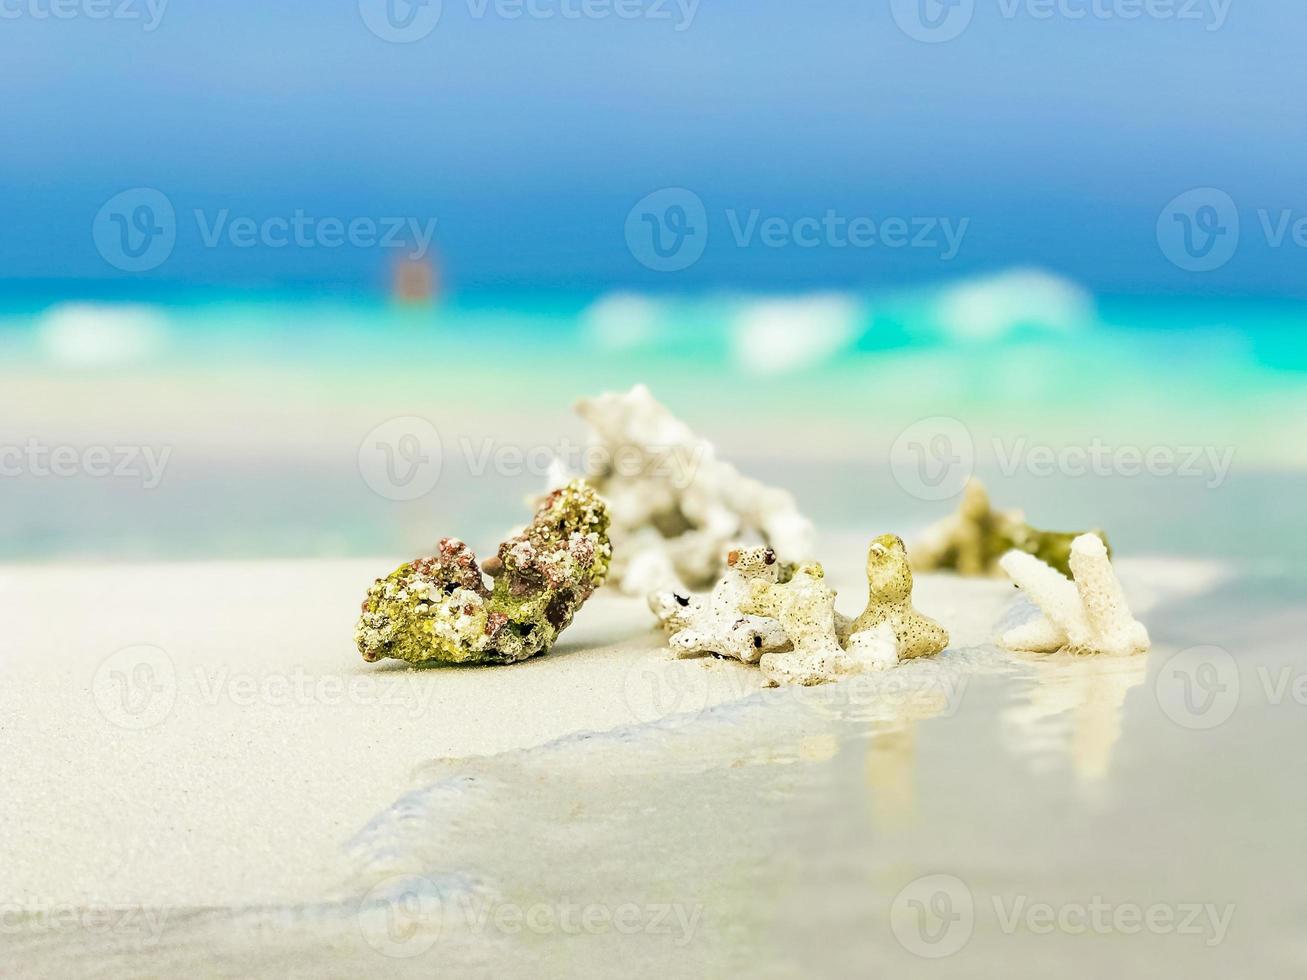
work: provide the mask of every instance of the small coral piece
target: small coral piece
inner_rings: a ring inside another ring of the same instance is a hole
[[[788,583],[750,582],[750,594],[741,606],[745,612],[777,619],[794,648],[790,651],[766,654],[759,665],[771,685],[787,684],[812,685],[832,679],[838,672],[837,662],[847,656],[839,644],[835,629],[834,614],[835,592],[826,585],[822,565],[809,562],[800,566]]]
[[[887,669],[899,662],[901,645],[889,620],[861,628],[834,610],[835,593],[825,582],[824,568],[815,562],[794,566],[780,562],[771,548],[732,548],[727,557],[727,571],[711,594],[705,597],[683,592],[653,593],[648,602],[670,635],[669,645],[679,658],[709,653],[759,665],[770,686],[821,684],[847,675]]]
[[[871,629],[850,634],[846,646],[846,650],[850,658],[857,663],[859,670],[864,672],[884,670],[896,665],[900,659],[898,642],[890,622],[884,622]]]
[[[801,560],[811,556],[813,524],[798,511],[793,495],[746,477],[717,457],[714,447],[656,401],[646,387],[639,384],[626,393],[608,393],[578,402],[577,411],[592,429],[585,476],[611,505],[614,556],[611,581],[629,594],[645,595],[662,589],[708,589],[722,572],[722,558],[731,542],[757,542],[770,547],[787,560]]]
[[[648,605],[660,621],[666,633],[670,636],[688,628],[697,622],[699,617],[706,614],[708,601],[705,596],[685,592],[652,592],[647,598]]]
[[[585,601],[606,578],[611,557],[608,510],[602,498],[581,479],[550,492],[525,530],[501,544],[496,557],[488,558],[479,568],[475,554],[458,538],[441,539],[436,555],[407,563],[369,589],[354,639],[366,661],[394,658],[412,663],[479,664],[513,663],[548,651]],[[487,587],[483,574],[493,577],[493,587]]]
[[[760,667],[770,686],[789,685],[811,686],[869,670],[881,670],[898,662],[898,647],[892,632],[885,630],[871,630],[851,636],[847,652],[840,644],[834,607],[835,593],[824,581],[824,569],[818,563],[806,563],[799,566],[788,582],[750,581],[748,598],[740,606],[746,613],[773,618],[778,621],[792,649],[763,654]]]
[[[1052,652],[1064,650],[1074,654],[1132,654],[1146,651],[1151,644],[1146,628],[1131,616],[1104,542],[1096,534],[1088,533],[1075,538],[1070,547],[1069,564],[1074,580],[1070,580],[1047,563],[1018,549],[1009,552],[999,561],[1002,568],[1039,608],[1044,615],[1003,634],[1000,642],[1009,649],[1031,652]]]
[[[867,572],[869,592],[867,606],[851,627],[854,634],[870,630],[888,622],[897,638],[899,658],[908,659],[937,654],[949,644],[948,633],[938,623],[916,611],[911,602],[913,579],[902,538],[887,534],[876,538],[870,546],[867,559]]]
[[[681,593],[654,593],[649,598],[649,605],[670,633],[669,645],[679,658],[711,653],[733,658],[753,664],[765,653],[790,647],[790,640],[776,619],[742,613],[741,606],[749,595],[751,582],[758,581],[776,583],[786,571],[770,548],[732,548],[727,557],[727,568],[721,580],[706,599]]]
[[[979,480],[973,479],[966,484],[958,511],[928,529],[912,550],[912,564],[920,571],[951,570],[967,576],[995,575],[999,570],[999,558],[1014,549],[1029,553],[1066,575],[1070,575],[1069,561],[1071,541],[1083,533],[1095,533],[1106,543],[1106,537],[1101,531],[1085,532],[1059,532],[1038,530],[1027,524],[1020,510],[993,510],[986,490]]]

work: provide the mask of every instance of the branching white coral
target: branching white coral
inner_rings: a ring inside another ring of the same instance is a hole
[[[1032,652],[1050,652],[1065,650],[1077,654],[1131,654],[1145,651],[1151,646],[1146,628],[1131,615],[1103,541],[1096,534],[1083,534],[1072,542],[1070,559],[1073,581],[1032,555],[1017,550],[1009,551],[1000,561],[1001,567],[1040,609],[1043,615],[1027,624],[1005,632],[999,641],[1009,649]]]
[[[776,618],[794,647],[791,651],[768,653],[761,658],[760,666],[770,685],[815,685],[869,670],[881,670],[898,662],[898,647],[892,628],[888,626],[853,634],[847,651],[840,646],[836,629],[834,604],[835,592],[824,583],[824,571],[820,564],[808,563],[801,566],[787,583],[751,582],[749,597],[741,608],[746,612]]]
[[[608,502],[613,518],[611,533],[615,553],[609,580],[631,595],[678,587],[708,588],[722,570],[722,558],[730,542],[754,539],[774,549],[784,559],[795,562],[811,556],[813,524],[799,512],[791,494],[741,475],[733,466],[717,458],[715,448],[657,402],[646,387],[639,384],[626,393],[608,393],[578,402],[577,411],[592,429],[585,476]]]
[[[714,654],[759,664],[771,685],[786,684],[810,685],[833,680],[845,675],[885,669],[899,663],[900,646],[891,623],[886,622],[852,634],[852,621],[834,610],[835,593],[825,584],[821,565],[813,563],[794,568],[780,563],[771,548],[732,548],[727,557],[727,571],[708,597],[684,592],[659,592],[649,595],[648,603],[670,635],[669,645],[677,657]]]
[[[734,549],[727,555],[727,571],[707,599],[681,592],[652,593],[648,603],[670,634],[669,645],[679,658],[711,653],[734,658],[747,663],[755,663],[765,653],[788,648],[791,642],[775,618],[745,614],[740,610],[754,581],[776,583],[781,567],[772,549],[760,548]]]

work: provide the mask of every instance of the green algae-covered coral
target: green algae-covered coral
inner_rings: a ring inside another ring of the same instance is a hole
[[[895,535],[885,533],[870,544],[866,567],[869,592],[868,602],[863,612],[853,623],[852,631],[856,633],[873,630],[886,623],[893,629],[901,660],[937,654],[947,647],[949,640],[948,633],[938,623],[916,611],[911,602],[913,578],[902,539]]]
[[[409,562],[370,587],[355,636],[359,650],[369,663],[388,657],[415,663],[476,665],[513,663],[547,652],[584,602],[606,578],[611,558],[608,506],[584,480],[575,480],[547,495],[529,526],[499,546],[497,556],[478,564],[475,554],[458,538],[441,539],[436,555]],[[483,574],[492,578],[493,587],[487,587]]]
[[[1059,532],[1035,529],[1028,524],[1020,511],[993,510],[986,490],[978,480],[972,479],[967,483],[958,512],[929,528],[912,551],[912,564],[920,571],[951,570],[963,575],[977,576],[992,575],[999,573],[999,559],[1012,549],[1029,553],[1067,576],[1071,574],[1069,561],[1072,541],[1085,531]],[[1106,536],[1100,531],[1093,531],[1103,542],[1107,544]]]

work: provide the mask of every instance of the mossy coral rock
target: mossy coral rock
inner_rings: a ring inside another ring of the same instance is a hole
[[[355,636],[359,650],[369,663],[388,657],[410,662],[472,665],[512,663],[548,652],[580,607],[605,580],[611,557],[608,508],[602,499],[581,479],[549,493],[528,528],[501,544],[496,556],[479,565],[475,554],[458,538],[441,539],[436,555],[409,562],[370,587]],[[490,576],[494,584],[488,587],[484,576]]]
[[[1062,532],[1039,530],[1029,525],[1019,510],[995,510],[983,485],[974,478],[967,483],[957,513],[933,525],[913,549],[912,565],[920,571],[953,570],[962,575],[976,576],[998,574],[1000,558],[1014,549],[1029,553],[1067,576],[1071,575],[1070,561],[1072,540],[1087,532]],[[1096,535],[1107,545],[1106,535],[1101,531],[1091,531]]]

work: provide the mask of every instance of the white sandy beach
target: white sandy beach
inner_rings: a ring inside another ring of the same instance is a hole
[[[0,755],[5,761],[6,792],[0,806],[0,849],[5,855],[5,895],[11,904],[72,905],[240,906],[319,900],[344,883],[351,871],[344,846],[367,822],[411,787],[414,771],[434,759],[486,755],[544,743],[571,733],[614,729],[746,696],[762,687],[757,670],[717,659],[671,661],[644,602],[603,592],[585,607],[552,655],[508,668],[413,670],[398,663],[367,665],[350,641],[360,597],[370,579],[395,561],[348,561],[8,567],[0,570],[6,641],[0,666]],[[986,643],[1014,592],[1006,581],[919,576],[916,604],[949,626],[955,648]],[[1139,607],[1151,604],[1150,582],[1177,588],[1176,564],[1141,562],[1124,570]],[[842,609],[856,613],[862,598],[853,547],[845,564],[833,570]],[[1186,572],[1190,587],[1209,579],[1212,569],[1198,564]]]

